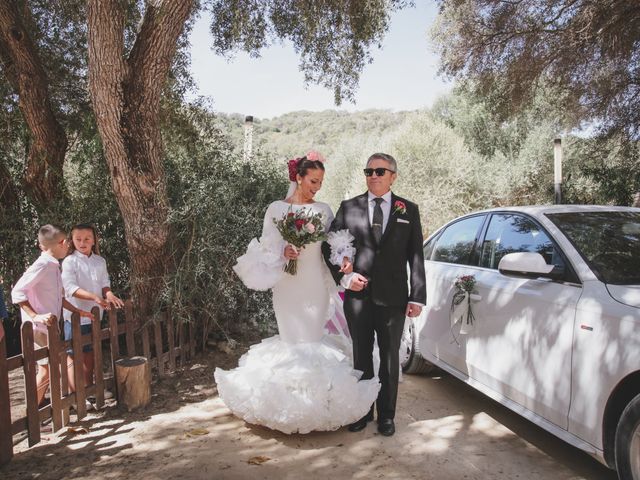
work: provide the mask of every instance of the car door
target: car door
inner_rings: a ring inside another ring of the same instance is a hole
[[[469,265],[477,239],[486,218],[485,213],[464,218],[446,226],[432,245],[428,244],[428,253],[425,257],[425,268],[427,292],[427,304],[425,310],[425,322],[420,334],[420,344],[424,354],[434,357],[466,375],[467,372],[465,339],[460,337],[457,331],[450,326],[450,310],[452,298],[455,292],[454,285],[456,277],[469,271]]]
[[[479,271],[475,273],[477,282],[476,287],[480,300],[472,304],[475,321],[466,341],[466,359],[469,376],[558,426],[566,429],[571,396],[571,348],[576,306],[581,294],[581,287],[570,273],[570,267],[557,247],[543,229],[529,217],[513,213],[496,213],[491,215],[482,242],[478,245]],[[496,270],[503,255],[514,252],[539,252],[548,264],[553,264],[565,272],[563,280],[553,280],[546,278],[528,279],[503,275]]]

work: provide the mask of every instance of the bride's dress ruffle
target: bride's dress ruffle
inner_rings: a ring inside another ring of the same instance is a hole
[[[260,240],[253,238],[248,246],[246,253],[237,259],[237,262],[233,269],[246,286],[251,289],[263,291],[271,288],[281,279],[284,274],[285,260],[282,253],[286,244],[279,235],[263,235]]]
[[[378,378],[359,381],[360,372],[353,370],[349,358],[328,338],[319,342],[293,343],[283,342],[277,334],[255,345],[240,359],[238,368],[230,371],[216,369],[214,374],[220,395],[229,409],[237,416],[252,424],[262,425],[287,433],[306,433],[318,430],[334,430],[344,425],[352,423],[364,416],[377,397],[379,387]]]

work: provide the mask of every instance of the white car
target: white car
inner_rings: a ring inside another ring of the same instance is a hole
[[[406,325],[404,343],[408,348],[402,369],[407,373],[427,372],[434,364],[574,446],[587,452],[609,467],[617,470],[620,479],[640,480],[640,208],[560,205],[493,209],[463,216],[442,227],[424,242],[427,291],[427,304],[421,315]],[[456,278],[472,274],[472,291],[466,294],[455,287]]]

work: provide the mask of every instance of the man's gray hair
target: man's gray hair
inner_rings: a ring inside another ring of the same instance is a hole
[[[48,224],[41,227],[38,232],[38,240],[40,244],[46,247],[52,246],[57,240],[60,235],[66,236],[66,232],[60,227],[56,225]]]
[[[388,154],[382,153],[375,153],[368,158],[366,166],[369,167],[370,162],[376,159],[380,159],[386,161],[389,165],[389,169],[397,173],[398,169],[397,167],[397,163],[394,157]]]

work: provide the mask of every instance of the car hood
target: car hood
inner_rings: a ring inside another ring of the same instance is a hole
[[[638,308],[640,308],[640,285],[614,285],[608,284],[607,288],[611,296],[616,300],[621,303]]]

